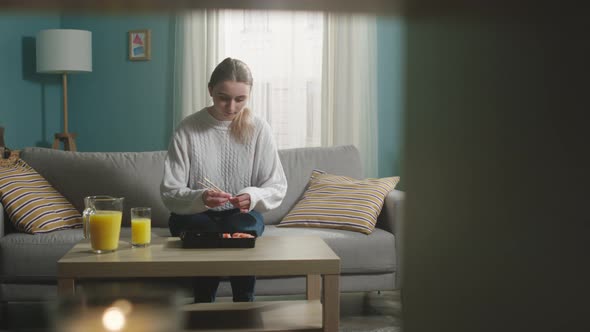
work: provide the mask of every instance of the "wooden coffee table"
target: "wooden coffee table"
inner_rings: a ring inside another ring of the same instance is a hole
[[[145,248],[131,248],[130,241],[121,240],[118,251],[101,255],[92,253],[89,242],[85,240],[78,243],[57,262],[58,274],[58,290],[60,294],[73,294],[75,290],[75,282],[82,279],[187,277],[202,276],[234,276],[245,275],[268,276],[307,276],[307,299],[294,301],[257,301],[249,303],[224,302],[186,305],[183,309],[195,313],[210,311],[222,314],[225,322],[232,322],[232,326],[223,326],[223,321],[216,327],[207,326],[202,328],[209,330],[221,331],[225,329],[249,331],[257,330],[268,331],[293,330],[316,331],[338,331],[339,323],[339,293],[340,259],[322,239],[317,237],[280,237],[264,236],[256,240],[256,248],[246,249],[231,248],[221,249],[183,249],[179,238],[155,238],[150,246]],[[257,319],[244,319],[244,311],[252,314]],[[227,317],[237,312],[241,313],[234,319]],[[237,323],[241,318],[244,322]]]

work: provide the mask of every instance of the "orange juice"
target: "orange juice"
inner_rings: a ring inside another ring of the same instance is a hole
[[[107,251],[117,250],[118,246],[121,226],[122,212],[120,211],[97,210],[94,214],[90,215],[89,222],[91,238],[91,245],[94,250]]]
[[[131,243],[134,245],[144,245],[150,243],[151,235],[151,222],[150,218],[135,218],[131,220],[132,236]]]

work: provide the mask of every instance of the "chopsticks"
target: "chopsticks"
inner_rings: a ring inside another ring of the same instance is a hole
[[[206,182],[204,183],[198,180],[198,183],[204,187],[206,189],[213,189],[217,191],[223,192],[223,190],[222,190],[211,181],[205,177],[202,179]]]

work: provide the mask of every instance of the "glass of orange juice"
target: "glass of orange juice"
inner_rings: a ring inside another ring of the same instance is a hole
[[[120,198],[104,196],[89,196],[84,198],[85,208],[83,215],[84,237],[90,240],[93,252],[98,253],[105,253],[117,250],[120,236],[121,224],[124,198]]]
[[[131,209],[131,228],[132,234],[131,239],[131,243],[133,247],[144,247],[150,245],[151,235],[151,208],[147,207],[135,207]]]

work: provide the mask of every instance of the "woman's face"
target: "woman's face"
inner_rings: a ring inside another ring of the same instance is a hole
[[[212,116],[221,121],[232,121],[244,108],[249,96],[251,87],[247,83],[232,81],[225,81],[209,88],[209,93],[213,99]]]

